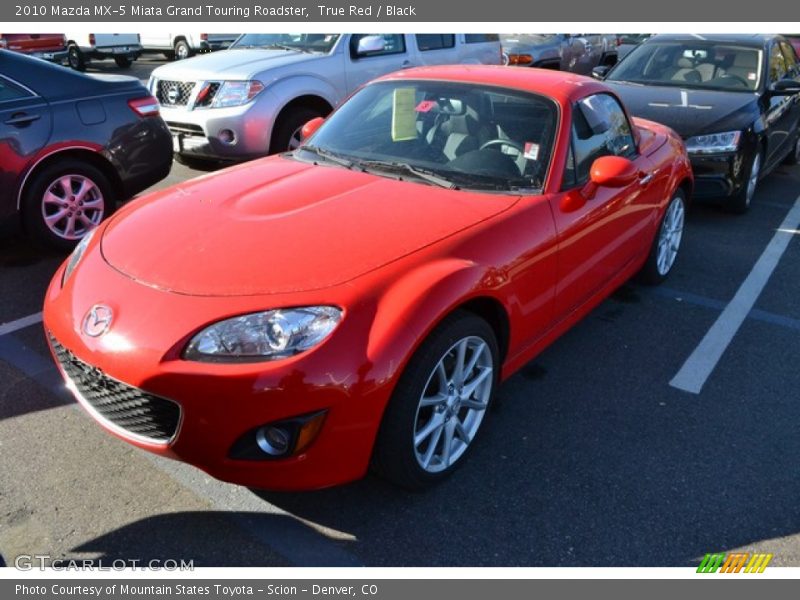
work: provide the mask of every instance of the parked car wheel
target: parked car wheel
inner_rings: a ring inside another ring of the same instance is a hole
[[[69,66],[75,70],[80,71],[84,71],[86,66],[84,57],[78,46],[74,43],[69,45],[68,50],[68,56],[67,58]]]
[[[26,229],[37,243],[68,251],[87,233],[114,211],[115,199],[113,189],[107,177],[97,168],[83,161],[64,159],[48,166],[36,174],[25,192],[22,210],[23,222]]]
[[[759,150],[755,155],[750,165],[748,172],[747,183],[736,195],[731,197],[730,204],[730,209],[734,212],[740,214],[745,213],[749,209],[753,199],[761,172],[762,152]]]
[[[291,110],[279,120],[273,133],[270,148],[270,153],[283,152],[296,149],[302,143],[301,132],[303,125],[313,118],[323,116],[319,111],[308,107],[299,107]]]
[[[190,57],[194,54],[186,41],[182,39],[175,41],[173,56],[175,60],[182,60]]]
[[[132,64],[132,60],[128,57],[124,56],[119,56],[114,58],[115,62],[119,68],[130,68]]]
[[[448,476],[460,463],[472,445],[489,408],[499,379],[499,353],[495,334],[486,321],[470,313],[458,311],[442,322],[419,348],[410,361],[399,381],[382,421],[373,456],[373,467],[378,474],[398,485],[411,489],[425,488]]]
[[[678,188],[673,196],[665,211],[647,259],[638,277],[643,283],[654,285],[659,284],[666,279],[674,266],[680,249],[685,219],[686,205],[685,193]]]

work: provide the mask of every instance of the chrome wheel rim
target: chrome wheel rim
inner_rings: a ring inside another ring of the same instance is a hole
[[[753,161],[747,186],[746,199],[746,204],[749,206],[755,193],[759,175],[761,155],[758,153]]]
[[[458,341],[445,352],[431,372],[421,395],[416,414],[413,441],[416,459],[422,469],[430,473],[439,473],[453,465],[465,452],[476,435],[486,412],[494,383],[494,367],[492,354],[486,342],[478,336],[469,336]]]
[[[680,197],[674,197],[668,207],[660,229],[658,246],[657,267],[659,274],[663,276],[667,275],[671,269],[676,259],[679,249],[684,225],[685,211],[683,202]]]
[[[60,177],[49,184],[45,190],[41,204],[43,220],[47,228],[54,234],[63,239],[70,240],[78,240],[101,222],[103,218],[105,205],[103,194],[95,182],[85,176],[76,174],[68,174]]]

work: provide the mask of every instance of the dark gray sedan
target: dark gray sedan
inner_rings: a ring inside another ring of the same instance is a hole
[[[159,103],[136,78],[116,75],[85,75],[30,57],[0,49],[0,220],[20,216],[26,232],[37,242],[67,250],[112,212],[117,202],[129,198],[167,176],[172,165],[172,142],[168,129],[159,115]]]

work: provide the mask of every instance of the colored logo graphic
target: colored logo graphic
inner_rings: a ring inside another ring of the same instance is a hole
[[[757,554],[743,553],[733,553],[727,554],[718,553],[714,554],[706,554],[697,569],[696,573],[737,573],[741,572],[748,573],[763,573],[766,568],[773,557],[773,554],[755,553]]]

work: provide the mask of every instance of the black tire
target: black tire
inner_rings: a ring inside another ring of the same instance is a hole
[[[73,43],[69,45],[68,50],[67,61],[70,67],[78,71],[84,71],[86,67],[85,59],[80,49],[76,44]]]
[[[112,214],[116,206],[116,196],[108,177],[99,169],[90,163],[70,158],[65,158],[52,163],[34,174],[33,178],[26,187],[22,201],[22,219],[25,230],[35,243],[56,249],[69,251],[76,245],[80,238],[73,239],[59,235],[45,223],[44,197],[47,190],[58,179],[67,175],[78,175],[91,181],[97,188],[102,197],[101,208],[94,209],[91,214],[91,219],[95,221],[95,225]]]
[[[133,61],[129,57],[125,56],[115,56],[114,60],[117,66],[120,68],[126,69],[131,67]]]
[[[727,205],[730,211],[737,214],[745,214],[749,209],[756,190],[758,180],[763,167],[763,152],[760,148],[754,156],[747,168],[746,182],[742,189],[730,198]],[[758,172],[756,176],[756,183],[751,190],[750,182],[753,172],[753,168],[758,164]]]
[[[269,152],[271,154],[282,152],[290,150],[290,142],[292,138],[303,125],[312,119],[317,117],[324,116],[318,110],[307,107],[297,107],[290,110],[281,116],[274,129],[272,135]]]
[[[678,188],[673,195],[660,222],[645,263],[637,276],[638,281],[648,285],[658,285],[667,279],[679,257],[680,244],[682,239],[683,225],[685,221],[686,207],[686,196],[684,191]],[[681,229],[678,239],[676,253],[665,270],[659,267],[659,260],[660,242],[667,226],[670,215],[670,211],[675,203],[680,203],[681,223]]]
[[[498,384],[500,367],[498,346],[494,332],[487,322],[472,313],[459,311],[446,318],[427,338],[412,357],[399,380],[384,414],[373,451],[372,468],[377,475],[401,487],[414,490],[424,489],[447,477],[460,465],[474,446],[476,437],[483,428]],[[493,370],[490,390],[486,406],[469,443],[459,456],[443,470],[434,473],[423,468],[418,460],[413,438],[420,418],[420,401],[428,386],[433,384],[431,379],[439,361],[445,357],[458,341],[466,338],[478,338],[486,344],[490,353]]]
[[[799,125],[795,134],[794,144],[791,150],[784,160],[784,163],[790,165],[795,165],[800,164],[800,125]]]
[[[222,166],[221,162],[213,159],[201,158],[175,153],[174,152],[173,157],[175,161],[194,170],[209,171],[216,170]]]
[[[182,60],[193,56],[194,52],[185,40],[180,39],[175,42],[173,54],[175,60]]]

